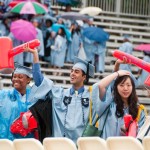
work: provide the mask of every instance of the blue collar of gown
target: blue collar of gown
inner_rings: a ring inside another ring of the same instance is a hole
[[[25,102],[22,101],[22,94],[21,96],[20,92],[18,92],[14,87],[14,100],[17,101],[18,105],[18,109],[19,115],[22,111],[23,112],[27,111],[27,107],[30,103],[31,102],[27,102],[29,95],[31,91],[31,88],[27,86],[26,89],[25,97],[26,96]]]
[[[83,86],[77,90],[73,89],[75,88],[73,86],[70,90],[70,95],[72,95],[76,93],[74,92],[77,91],[78,95],[79,94],[84,92],[84,86]]]

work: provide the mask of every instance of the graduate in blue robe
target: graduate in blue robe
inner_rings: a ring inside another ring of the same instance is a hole
[[[26,112],[30,106],[34,104],[37,100],[43,97],[49,91],[44,87],[39,85],[43,81],[44,83],[43,76],[39,76],[40,68],[39,64],[35,63],[37,62],[38,55],[37,51],[33,51],[34,59],[33,69],[31,71],[31,69],[24,66],[18,64],[12,76],[12,82],[13,88],[8,90],[9,89],[1,89],[0,92],[0,139],[2,139],[4,138],[12,140],[16,138],[24,138],[21,136],[16,134],[12,134],[10,131],[10,127],[14,120],[19,117],[21,112]],[[31,87],[30,88],[29,84],[31,80],[32,74],[33,72],[33,78],[35,82],[35,84]],[[33,97],[32,96],[36,97],[36,99],[33,98],[32,101],[29,101],[29,97]],[[25,137],[33,137],[32,133]],[[36,90],[38,94],[36,95],[35,96],[35,92]],[[41,92],[39,93],[38,89]]]
[[[105,69],[105,62],[106,48],[106,42],[102,42],[100,43],[96,43],[96,45],[97,49],[95,53],[97,57],[98,60],[95,62],[96,69],[96,73],[97,72],[103,73]]]
[[[70,31],[71,29],[72,37],[71,35],[72,39],[68,44],[68,49],[66,59],[67,62],[69,62],[73,63],[74,61],[74,57],[77,56],[78,56],[79,51],[81,44],[81,35],[79,26],[75,23],[74,22],[71,26]]]
[[[53,136],[56,137],[65,137],[69,138],[75,142],[76,144],[77,138],[81,136],[86,125],[88,121],[89,115],[89,109],[90,93],[89,91],[84,85],[85,80],[90,76],[93,77],[94,75],[94,66],[90,64],[86,61],[80,59],[76,57],[75,59],[75,63],[72,69],[71,68],[70,78],[70,82],[72,85],[72,87],[65,89],[61,87],[56,85],[50,80],[44,81],[45,79],[42,81],[41,85],[45,86],[48,90],[52,92],[53,115]],[[31,101],[36,97],[32,96],[30,100]],[[38,94],[39,90],[34,93]]]
[[[88,59],[88,60],[92,62],[93,65],[95,61],[95,52],[97,48],[95,44],[95,41],[89,39],[82,34],[82,33],[84,29],[84,28],[89,27],[93,27],[94,26],[93,23],[93,18],[89,18],[87,22],[87,23],[84,24],[81,31],[83,44],[84,50],[86,55]]]
[[[63,28],[60,28],[58,31],[58,32],[54,41],[54,45],[51,46],[51,64],[55,69],[57,68],[61,69],[60,68],[64,66],[65,59],[67,47],[67,43],[65,31]]]
[[[132,55],[133,47],[133,45],[130,40],[132,38],[128,35],[124,35],[123,40],[123,44],[119,47],[119,51],[120,50],[124,52]],[[129,64],[121,64],[120,67],[121,70],[127,70],[131,72],[131,65]]]
[[[124,115],[129,114],[131,115],[133,119],[137,119],[138,127],[139,128],[142,126],[145,120],[146,114],[144,110],[142,110],[139,116],[139,118],[137,118],[140,105],[139,105],[136,93],[134,81],[131,76],[130,72],[129,72],[125,70],[120,70],[117,72],[115,72],[102,79],[99,83],[95,83],[92,88],[93,88],[92,97],[94,108],[95,108],[98,115],[100,116],[109,105],[110,109],[103,132],[102,138],[107,139],[108,137],[115,136],[122,136],[126,134],[120,129],[124,128],[124,118],[123,120]],[[99,129],[102,129],[103,124],[107,113],[107,111],[106,111],[99,121]]]

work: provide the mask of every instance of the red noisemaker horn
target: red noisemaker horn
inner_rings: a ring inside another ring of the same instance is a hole
[[[128,62],[126,63],[130,63],[137,66],[138,67],[143,69],[150,73],[150,63],[147,62],[142,60],[143,59],[140,59],[132,55],[126,53],[119,50],[116,50],[112,52],[113,56],[121,60],[125,60],[124,59]],[[144,84],[148,86],[150,86],[150,74],[145,81]]]
[[[24,47],[28,44],[30,48],[34,48],[40,45],[40,41],[37,39],[33,40],[18,46],[13,48],[12,40],[8,37],[1,37],[0,40],[0,73],[5,74],[9,74],[13,72],[14,70],[14,59],[13,57],[18,54],[24,51]]]
[[[150,73],[150,63],[148,63],[145,61],[143,61],[143,60],[136,57],[127,53],[123,52],[119,50],[115,50],[114,52],[113,50],[113,56],[121,60],[124,60],[124,58],[127,62],[128,63],[135,65],[138,67],[143,69]]]

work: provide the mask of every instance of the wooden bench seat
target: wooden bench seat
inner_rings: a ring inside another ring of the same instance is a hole
[[[128,28],[128,31],[136,31],[140,30],[141,31],[142,30],[144,32],[150,31],[150,27],[148,26],[144,26],[130,25],[123,24],[113,23],[99,22],[94,21],[95,26],[96,25],[105,28],[103,27],[107,28],[105,27],[109,28],[108,27],[112,29],[114,28],[118,29],[122,29],[127,30]]]
[[[119,29],[121,30],[116,29],[104,28],[104,31],[108,32],[110,35],[113,34],[123,36],[123,34],[127,34],[133,36],[139,37],[141,40],[142,38],[146,39],[150,38],[150,34],[147,32],[132,31],[123,30]]]
[[[130,39],[133,44],[134,42],[134,46],[135,44],[139,45],[141,43],[150,43],[150,40],[148,39],[143,39],[145,38],[142,39],[136,38],[132,38]],[[123,36],[119,36],[111,35],[110,34],[109,41],[114,41],[116,43],[122,43],[123,41]]]
[[[109,22],[113,22],[112,21],[116,23],[125,24],[132,24],[139,25],[140,24],[149,26],[150,25],[150,21],[149,20],[144,18],[145,19],[139,19],[138,17],[138,19],[134,17],[134,18],[121,17],[115,16],[107,16],[102,14],[98,16],[95,16],[94,19],[95,21],[99,21],[100,19],[101,22],[105,22],[105,21]]]

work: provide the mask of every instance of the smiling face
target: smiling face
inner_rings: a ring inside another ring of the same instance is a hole
[[[81,69],[77,68],[75,68],[71,70],[70,77],[70,83],[73,84],[74,88],[77,89],[78,89],[84,85],[84,81],[86,78],[86,76]]]
[[[125,104],[126,102],[127,104],[128,99],[132,92],[133,87],[131,81],[130,77],[129,79],[128,77],[127,79],[122,81],[122,82],[117,85],[117,89],[119,94],[120,94],[121,97]]]
[[[27,84],[29,84],[31,79],[26,75],[24,74],[14,74],[12,78],[12,84],[14,88],[22,94],[25,94],[26,92],[26,88]]]

